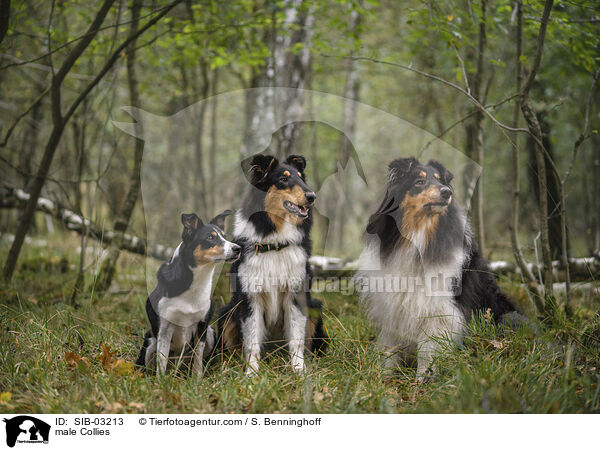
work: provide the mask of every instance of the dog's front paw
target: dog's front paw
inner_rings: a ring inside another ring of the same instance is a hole
[[[292,358],[291,363],[292,368],[295,373],[300,374],[304,373],[305,371],[305,367],[303,358]]]
[[[416,380],[417,384],[427,384],[431,382],[434,373],[432,368],[430,367],[425,370],[420,372],[418,370],[417,373]]]
[[[246,376],[250,378],[254,377],[258,375],[259,367],[258,360],[254,358],[251,358],[248,362],[248,364],[245,372]]]

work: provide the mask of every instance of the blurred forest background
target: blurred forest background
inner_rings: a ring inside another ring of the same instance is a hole
[[[363,189],[368,176],[380,184],[388,161],[396,157],[425,154],[431,145],[447,155],[452,148],[484,168],[477,182],[476,165],[462,166],[455,183],[469,205],[478,242],[487,258],[504,261],[529,283],[544,287],[542,297],[552,298],[554,281],[567,282],[567,294],[574,272],[581,278],[597,269],[600,240],[600,162],[599,111],[600,5],[594,1],[541,1],[467,0],[442,2],[370,0],[343,1],[261,0],[204,1],[106,0],[101,2],[1,0],[0,47],[0,145],[2,262],[5,281],[19,273],[21,249],[59,241],[70,248],[77,262],[70,265],[73,293],[87,285],[100,292],[110,289],[122,250],[166,259],[178,240],[180,211],[193,209],[205,220],[226,208],[237,206],[244,180],[238,162],[265,147],[279,156],[298,152],[308,157],[308,182],[323,194],[324,210],[348,207],[353,213],[338,209],[334,225],[318,213],[313,235],[318,253],[353,261],[358,256],[366,216],[378,200],[378,189]],[[375,119],[375,108],[398,117],[402,131]],[[327,124],[305,112],[317,107],[338,125]],[[353,100],[336,100],[303,90],[319,91]],[[130,136],[156,134],[153,144]],[[131,105],[145,112],[130,110],[138,125],[122,107]],[[442,158],[455,171],[455,159]]]

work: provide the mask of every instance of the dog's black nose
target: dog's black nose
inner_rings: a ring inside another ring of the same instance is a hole
[[[316,197],[316,194],[313,192],[306,192],[305,195],[307,202],[311,204],[315,201]]]
[[[440,195],[444,200],[448,200],[451,197],[452,193],[451,189],[447,187],[444,187],[440,189]]]
[[[232,250],[236,255],[241,253],[241,247],[239,245],[235,244],[232,245]]]

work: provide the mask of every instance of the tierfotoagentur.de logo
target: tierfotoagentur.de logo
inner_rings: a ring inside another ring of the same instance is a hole
[[[20,444],[25,443],[29,444],[34,443],[42,443],[47,444],[49,441],[50,425],[43,421],[34,417],[25,415],[21,415],[8,419],[3,419],[5,423],[6,437],[6,443],[10,448],[14,447],[16,443]]]

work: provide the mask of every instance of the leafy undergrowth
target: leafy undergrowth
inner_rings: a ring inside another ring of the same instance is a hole
[[[390,377],[380,369],[380,358],[374,346],[375,333],[361,313],[356,297],[332,293],[317,295],[325,302],[325,320],[332,342],[326,355],[311,360],[305,376],[295,375],[288,366],[285,352],[276,352],[261,362],[261,373],[253,379],[246,378],[240,354],[218,355],[209,362],[205,377],[199,380],[172,373],[162,378],[141,374],[130,364],[135,358],[146,326],[144,313],[145,291],[142,260],[124,255],[119,272],[119,291],[95,298],[85,289],[77,298],[78,307],[67,305],[74,279],[72,252],[49,246],[43,249],[28,249],[12,287],[0,286],[0,412],[57,413],[147,412],[160,413],[191,412],[200,413],[222,412],[361,413],[419,412],[430,413],[493,412],[561,413],[600,412],[600,330],[599,299],[595,304],[577,307],[572,318],[561,318],[552,324],[540,324],[537,334],[526,328],[515,331],[495,328],[484,316],[473,320],[463,346],[447,349],[438,358],[435,372],[426,383],[416,383],[414,369],[407,368]],[[227,293],[226,281],[222,277],[217,292],[217,305]],[[511,293],[518,290],[518,285],[504,285]]]

